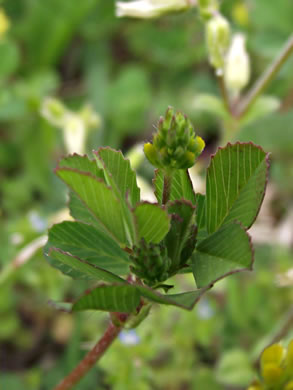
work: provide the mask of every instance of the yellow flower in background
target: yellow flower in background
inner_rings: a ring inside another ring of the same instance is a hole
[[[236,3],[232,10],[232,16],[235,22],[237,22],[240,26],[247,27],[249,24],[249,11],[246,3],[244,2],[238,2],[240,3]]]
[[[263,379],[266,384],[274,385],[279,383],[282,378],[284,371],[282,364],[286,351],[280,344],[273,344],[264,350],[261,356],[261,371]]]
[[[293,339],[289,344],[287,348],[285,348],[280,344],[274,344],[266,348],[263,352],[260,359],[261,377],[261,381],[257,381],[252,384],[247,390],[259,390],[263,389],[268,390],[293,390]]]
[[[5,34],[9,28],[10,26],[10,22],[7,16],[2,8],[0,8],[0,38],[2,38]]]

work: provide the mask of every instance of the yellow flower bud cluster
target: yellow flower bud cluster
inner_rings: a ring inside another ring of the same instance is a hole
[[[287,349],[279,344],[274,344],[265,349],[262,354],[260,360],[261,380],[253,383],[247,390],[293,390],[293,339],[289,344]]]
[[[158,168],[162,168],[167,170],[178,169],[187,169],[193,166],[196,160],[203,150],[205,146],[205,144],[201,137],[196,136],[194,129],[189,119],[180,112],[175,112],[172,107],[169,107],[166,113],[165,117],[161,117],[158,124],[158,131],[153,137],[153,143],[146,143],[144,146],[144,151],[147,158],[151,164]]]

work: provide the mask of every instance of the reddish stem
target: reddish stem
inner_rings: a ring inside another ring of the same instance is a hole
[[[163,186],[162,203],[164,205],[167,203],[170,198],[171,193],[172,179],[172,174],[169,172],[164,172]]]
[[[75,369],[56,386],[53,390],[69,390],[79,382],[95,364],[103,355],[117,337],[121,330],[123,326],[115,326],[111,321],[103,336],[94,347],[91,351],[89,351],[82,361],[77,365]]]

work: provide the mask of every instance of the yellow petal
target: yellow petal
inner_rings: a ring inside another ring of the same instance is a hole
[[[263,366],[268,363],[273,363],[276,365],[280,365],[283,359],[285,353],[285,349],[279,344],[273,344],[264,350],[261,356],[261,365]]]

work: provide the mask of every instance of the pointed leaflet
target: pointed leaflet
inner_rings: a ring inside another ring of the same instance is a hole
[[[171,215],[171,227],[165,239],[165,244],[168,251],[168,255],[172,261],[172,271],[177,271],[179,266],[186,263],[186,262],[191,255],[195,247],[196,237],[195,214],[195,207],[190,202],[183,200],[178,200],[168,204],[168,214]]]
[[[79,258],[89,263],[102,268],[108,271],[121,275],[126,274],[129,270],[128,264],[129,264],[128,256],[110,236],[90,225],[79,222],[66,221],[53,226],[49,231],[48,242],[46,246],[48,252],[50,248],[57,248]],[[63,265],[62,272],[67,268]],[[74,272],[70,275],[74,277]],[[49,256],[48,260],[51,262]]]
[[[261,148],[250,143],[246,144],[237,143],[233,145],[229,144],[224,148],[219,148],[217,152],[212,158],[211,163],[207,172],[206,211],[207,229],[209,233],[213,233],[221,226],[227,224],[236,220],[240,222],[247,228],[251,226],[255,219],[259,211],[264,196],[267,179],[268,167],[268,156]]]
[[[218,280],[232,273],[244,270],[248,270],[252,268],[253,260],[253,252],[250,237],[243,227],[237,223],[233,223],[222,227],[222,228],[201,242],[196,249],[192,257],[192,266],[193,272],[198,288],[209,286]]]
[[[130,313],[134,311],[138,306],[140,302],[140,293],[134,286],[130,285],[112,285],[110,286],[100,286],[93,290],[88,294],[79,299],[73,306],[73,311],[88,310],[100,310],[114,312]]]
[[[172,184],[170,198],[171,201],[182,199],[189,200],[193,205],[195,202],[195,195],[193,189],[192,183],[189,175],[188,170],[174,170],[172,178]],[[164,177],[163,172],[160,168],[155,171],[155,177],[153,182],[155,189],[155,194],[160,205],[162,202]]]
[[[152,204],[147,202],[144,202],[137,205],[137,206],[133,211],[136,223],[138,239],[144,238],[147,242],[158,243],[165,237],[169,230],[170,226],[170,219],[166,211],[160,206],[156,204]]]
[[[101,224],[106,231],[121,244],[125,244],[128,243],[127,233],[126,232],[123,219],[123,213],[121,203],[117,198],[111,188],[107,187],[105,183],[100,179],[98,179],[88,173],[81,172],[74,169],[57,167],[56,173],[70,188],[70,189],[76,193],[80,199],[92,214]]]
[[[87,155],[82,156],[77,154],[73,154],[65,157],[61,159],[58,163],[58,167],[61,168],[68,168],[75,169],[81,172],[86,172],[97,178],[104,180],[104,175],[103,170],[99,168],[96,161],[94,160],[90,160]]]
[[[121,199],[126,199],[127,195],[130,203],[134,207],[140,200],[140,190],[137,185],[135,172],[131,168],[129,160],[124,158],[121,152],[108,147],[106,148],[100,148],[94,152],[98,163],[103,169],[105,174],[105,178],[108,184],[115,190],[117,194],[121,195]]]
[[[91,279],[113,283],[113,282],[120,283],[126,282],[121,278],[114,274],[101,268],[82,260],[76,256],[72,256],[70,253],[62,251],[59,249],[51,248],[48,255],[51,260],[51,265],[58,269],[62,272],[69,276],[71,276],[72,271],[74,271],[74,275],[79,274],[78,278],[83,279],[81,278]]]

